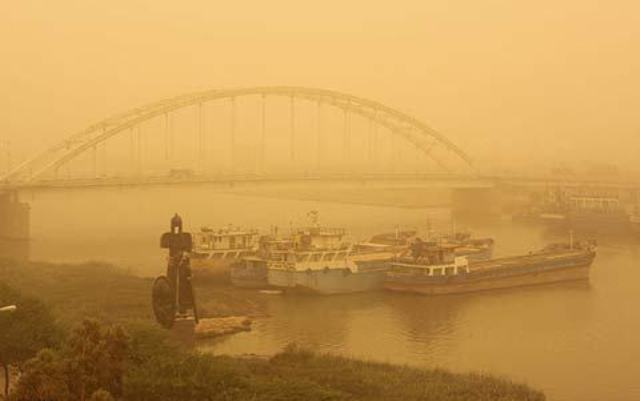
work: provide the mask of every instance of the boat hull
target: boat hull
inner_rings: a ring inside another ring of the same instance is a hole
[[[467,250],[463,249],[455,253],[456,256],[463,256],[467,258],[470,262],[491,260],[493,253],[493,247],[489,247],[481,249],[475,249]]]
[[[262,261],[255,261],[250,264],[246,263],[239,263],[231,267],[230,274],[230,278],[231,282],[234,286],[242,288],[260,289],[269,288],[266,262]]]
[[[482,274],[471,274],[447,277],[438,280],[428,279],[387,277],[383,288],[392,291],[410,292],[428,295],[440,295],[466,293],[554,283],[571,281],[588,280],[593,257],[586,257],[573,260],[567,260],[555,266],[550,267],[538,266],[510,271],[499,271]]]
[[[304,271],[268,269],[268,284],[272,287],[283,289],[327,295],[352,293],[381,290],[384,284],[386,270],[382,269],[378,270],[373,270],[352,272],[347,268],[342,269],[331,269],[308,271]]]
[[[232,275],[231,280],[232,285],[239,288],[254,289],[266,289],[270,287],[267,281],[266,276],[264,279],[252,277],[233,277]]]
[[[193,274],[201,280],[208,280],[229,282],[230,278],[230,272],[233,265],[238,263],[241,260],[236,258],[220,259],[191,258],[191,266]]]

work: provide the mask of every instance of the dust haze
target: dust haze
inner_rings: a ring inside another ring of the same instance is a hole
[[[2,141],[10,141],[14,160],[20,160],[106,116],[162,98],[197,90],[265,85],[298,85],[333,89],[374,99],[418,117],[460,145],[486,170],[513,170],[591,162],[615,164],[626,169],[638,169],[635,153],[640,127],[636,119],[640,101],[640,79],[637,74],[640,60],[640,5],[631,1],[545,1],[528,4],[503,1],[412,1],[380,2],[331,0],[316,4],[292,1],[255,2],[242,1],[221,3],[206,1],[166,2],[148,1],[62,1],[51,4],[40,0],[5,3],[0,20],[2,63],[0,67],[0,132]]]
[[[374,394],[380,399],[458,399],[462,393],[480,401],[507,399],[585,401],[640,399],[640,308],[640,241],[640,1],[544,0],[533,2],[498,0],[294,1],[16,0],[3,2],[0,11],[0,368],[0,386],[16,401],[34,400],[41,366],[56,368],[58,400],[144,400],[209,399],[221,393],[230,399],[324,399],[369,401]],[[100,340],[98,352],[84,352],[87,333]],[[86,372],[64,371],[69,366],[85,366]],[[136,359],[123,350],[136,343]],[[111,368],[105,373],[95,368],[107,360]],[[190,343],[178,352],[169,342]],[[37,305],[32,315],[21,303]]]

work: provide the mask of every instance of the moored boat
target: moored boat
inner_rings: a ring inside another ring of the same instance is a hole
[[[269,288],[267,271],[268,267],[268,261],[273,258],[279,259],[281,254],[293,248],[295,243],[290,239],[282,239],[274,235],[265,236],[260,239],[258,251],[254,255],[243,257],[239,262],[232,264],[230,272],[231,283],[235,286],[243,288]]]
[[[478,261],[491,259],[493,255],[494,241],[492,238],[474,238],[470,232],[462,231],[456,231],[451,233],[436,233],[430,232],[427,234],[428,242],[446,246],[452,248],[455,256],[463,256],[467,257],[469,261]],[[422,239],[418,237],[416,231],[396,231],[398,232],[380,234],[373,236],[368,242],[357,244],[357,249],[367,251],[376,250],[381,251],[383,250],[397,253],[408,250],[410,246],[415,243],[423,243]]]
[[[338,294],[380,290],[383,286],[387,264],[395,255],[393,252],[372,250],[368,251],[356,251],[352,245],[343,241],[345,230],[338,228],[329,228],[316,226],[297,230],[293,236],[294,246],[289,250],[277,252],[272,252],[267,260],[267,270],[268,284],[276,288],[321,294]]]
[[[248,288],[263,289],[268,287],[267,274],[267,263],[264,258],[257,256],[249,256],[242,258],[242,260],[232,265],[230,269],[230,279],[232,284],[237,287],[244,288]]]
[[[255,254],[258,248],[259,240],[259,234],[257,230],[247,230],[230,226],[218,229],[212,229],[207,227],[203,227],[200,232],[194,233],[194,248],[191,254],[191,262],[194,273],[203,276],[215,277],[228,279],[230,267],[245,257],[250,256]]]
[[[494,241],[492,238],[475,238],[468,232],[456,232],[452,234],[436,237],[436,239],[440,245],[453,246],[453,251],[455,256],[465,256],[469,262],[488,260],[493,257]]]
[[[513,216],[514,221],[541,223],[564,230],[568,227],[585,232],[628,232],[633,224],[629,217],[629,212],[619,193],[608,190],[580,189],[549,190],[542,198],[535,201],[523,210]]]
[[[411,256],[406,256],[392,262],[390,270],[386,273],[385,288],[392,291],[412,292],[431,295],[462,293],[522,286],[588,279],[590,267],[596,255],[595,242],[585,241],[574,245],[559,244],[550,246],[540,251],[521,256],[510,257],[474,262],[469,262],[466,257],[455,256],[454,247],[432,244],[414,248]]]

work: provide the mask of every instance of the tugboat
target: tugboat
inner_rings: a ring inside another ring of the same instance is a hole
[[[502,258],[470,263],[466,256],[455,256],[455,245],[417,242],[412,248],[410,255],[406,255],[390,263],[391,269],[386,273],[385,290],[420,293],[429,295],[452,294],[576,280],[588,279],[591,265],[596,255],[596,246],[594,241],[585,241],[574,244],[572,240],[569,244],[553,244],[540,251],[521,256]]]
[[[229,272],[232,265],[238,262],[243,258],[249,256],[254,255],[258,249],[259,241],[259,234],[257,230],[246,230],[231,226],[218,229],[214,229],[207,227],[203,227],[200,232],[194,233],[194,248],[191,254],[191,258],[192,268],[195,274],[209,277],[228,278]]]

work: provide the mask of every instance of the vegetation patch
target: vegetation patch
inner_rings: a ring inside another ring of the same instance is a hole
[[[62,264],[35,262],[17,262],[0,260],[0,282],[5,283],[25,294],[37,297],[49,305],[64,325],[70,326],[86,317],[90,317],[109,322],[123,322],[135,320],[153,320],[150,297],[153,279],[136,276],[113,265],[96,262],[77,264]],[[259,316],[263,313],[263,296],[255,291],[239,291],[228,286],[205,281],[199,284],[196,276],[194,281],[199,310],[202,317]]]
[[[440,369],[420,369],[319,354],[293,346],[270,358],[237,358],[204,354],[176,345],[165,331],[154,324],[149,307],[149,291],[151,280],[134,276],[108,265],[100,264],[66,265],[39,263],[16,264],[2,261],[0,268],[0,303],[18,304],[17,313],[0,317],[0,366],[16,365],[21,372],[9,397],[13,401],[164,401],[239,400],[276,401],[284,400],[327,401],[427,400],[440,401],[540,401],[545,399],[543,393],[505,379],[475,374],[454,374]]]
[[[289,348],[269,359],[258,359],[219,357],[208,355],[191,354],[181,359],[168,358],[134,370],[129,374],[125,383],[125,396],[137,400],[262,400],[266,401],[305,400],[309,401],[350,400],[375,401],[379,400],[488,401],[541,401],[545,399],[544,394],[508,380],[474,374],[455,374],[440,370],[426,370],[317,354],[294,347]],[[171,380],[158,380],[154,378],[169,376]]]

